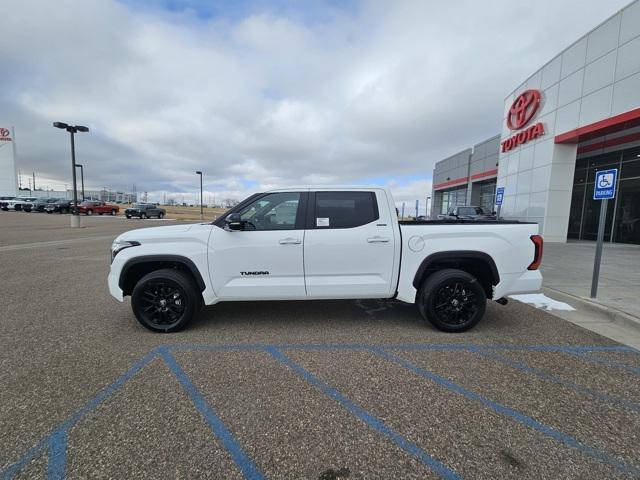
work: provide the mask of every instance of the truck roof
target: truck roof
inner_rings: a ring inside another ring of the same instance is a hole
[[[389,190],[388,187],[377,185],[297,185],[293,186],[285,187],[264,190],[262,193],[295,191],[304,190],[362,190],[381,189],[387,191]]]

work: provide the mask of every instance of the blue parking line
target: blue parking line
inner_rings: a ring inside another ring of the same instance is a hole
[[[246,453],[230,431],[208,403],[203,396],[184,371],[178,364],[175,359],[167,349],[161,348],[160,354],[185,391],[188,395],[196,408],[201,414],[209,425],[213,433],[221,442],[228,451],[236,464],[243,474],[246,479],[253,480],[260,480],[264,478],[262,474],[257,467]]]
[[[640,368],[630,366],[607,358],[601,357],[590,352],[575,351],[571,351],[566,353],[568,353],[573,355],[581,359],[586,360],[592,363],[596,363],[608,366],[608,367],[617,368],[640,376]]]
[[[123,374],[113,383],[102,390],[98,395],[88,402],[68,419],[61,424],[50,434],[45,437],[37,444],[26,451],[18,461],[8,466],[3,470],[0,473],[3,480],[8,480],[12,478],[32,460],[38,455],[48,448],[51,448],[52,439],[58,439],[65,431],[64,435],[82,418],[93,410],[121,387],[125,383],[155,358],[157,354],[157,349],[154,349],[139,360]],[[61,443],[56,443],[56,448],[60,447]],[[54,472],[59,467],[55,466]]]
[[[550,382],[558,384],[577,391],[581,393],[589,395],[609,403],[618,405],[636,412],[640,412],[640,405],[636,403],[615,397],[584,386],[572,381],[566,380],[538,369],[530,366],[523,362],[510,359],[496,353],[491,353],[479,347],[477,348],[468,350],[482,356],[519,370]]]
[[[352,402],[336,390],[293,361],[274,346],[266,346],[264,350],[271,354],[278,361],[287,366],[304,378],[309,383],[337,402],[369,426],[382,434],[403,450],[420,460],[423,464],[445,479],[460,479],[461,477],[428,454],[415,444],[409,441],[397,433],[377,418]]]
[[[68,430],[60,430],[51,435],[49,443],[48,472],[48,480],[62,480],[66,478],[67,449],[68,439]]]
[[[640,477],[640,469],[621,461],[609,454],[584,444],[567,434],[547,426],[528,416],[509,407],[497,403],[479,394],[469,390],[455,383],[415,365],[401,357],[387,352],[374,346],[370,351],[377,355],[401,366],[424,378],[432,381],[471,400],[475,401],[487,407],[500,414],[510,418],[555,440],[575,449],[596,460],[609,465],[624,473]]]
[[[267,347],[273,347],[283,350],[365,350],[371,347],[396,350],[440,350],[444,351],[455,350],[467,350],[478,348],[501,350],[526,350],[550,352],[605,352],[614,351],[640,353],[636,349],[623,345],[528,345],[506,344],[493,345],[448,343],[440,344],[381,344],[375,345],[355,343],[323,344],[314,344],[172,344],[161,347],[174,351],[248,351],[263,350]]]

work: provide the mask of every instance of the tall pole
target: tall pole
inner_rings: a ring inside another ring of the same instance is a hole
[[[36,190],[35,173],[36,172],[32,172],[33,180],[33,190]]]
[[[70,131],[71,141],[71,146],[72,164],[73,186],[73,197],[74,201],[73,216],[78,216],[77,193],[76,167],[75,156],[75,148],[74,131]],[[79,226],[79,217],[75,222],[72,218],[72,224],[77,223],[77,226]]]
[[[82,199],[84,202],[85,198],[84,179],[83,170],[83,165],[80,165],[81,175],[81,183]]]
[[[203,172],[201,171],[194,172],[200,176],[200,215],[202,221],[204,219],[203,208]]]

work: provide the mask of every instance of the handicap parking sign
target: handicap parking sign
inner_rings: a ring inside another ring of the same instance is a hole
[[[610,169],[596,172],[593,200],[613,199],[615,196],[615,188],[617,177],[617,169]]]
[[[499,187],[498,189],[497,187],[496,193],[495,204],[498,206],[502,205],[503,201],[504,193],[504,187]]]

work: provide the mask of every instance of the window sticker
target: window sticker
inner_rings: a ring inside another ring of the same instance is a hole
[[[316,218],[316,226],[319,227],[329,227],[329,218]]]

